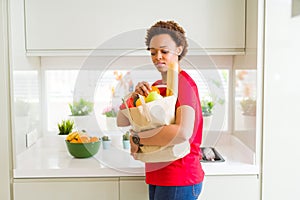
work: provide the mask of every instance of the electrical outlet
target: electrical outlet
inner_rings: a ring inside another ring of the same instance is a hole
[[[30,147],[32,145],[37,141],[38,137],[38,133],[36,129],[34,129],[34,130],[26,134],[26,147]]]

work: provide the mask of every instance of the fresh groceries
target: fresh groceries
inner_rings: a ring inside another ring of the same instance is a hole
[[[149,92],[148,90],[148,95],[144,97],[139,95],[139,99],[138,98],[135,103],[135,107],[127,109],[120,110],[121,113],[129,120],[131,127],[134,132],[139,132],[149,130],[163,126],[175,123],[175,115],[177,98],[178,90],[178,74],[179,68],[177,63],[172,63],[168,66],[167,79],[167,83],[165,87],[161,86],[153,86]],[[172,145],[167,147],[168,148],[154,145],[144,145],[140,147],[135,157],[135,159],[148,163],[153,162],[167,162],[175,160],[182,157],[186,155],[190,152],[190,145],[188,141],[176,145]],[[167,96],[164,97],[160,94],[164,94]],[[140,99],[142,106],[140,106],[139,100]],[[125,108],[129,107],[125,105]],[[160,91],[158,87],[161,89]]]
[[[127,99],[126,102],[126,103],[129,109],[130,108],[135,107],[134,103],[134,99],[131,97]],[[120,105],[119,109],[122,110],[126,108],[126,106],[124,102]]]
[[[146,99],[145,96],[141,96],[138,98],[137,99],[135,102],[135,106],[137,107],[141,105],[142,105],[142,101],[141,98],[143,98],[146,103]]]
[[[137,107],[142,105],[142,101],[141,98],[143,98],[145,103],[151,102],[160,99],[164,98],[162,97],[164,96],[160,95],[160,90],[155,86],[151,86],[151,90],[149,92],[147,96],[145,96],[139,95],[139,98],[135,99],[134,99],[131,97],[126,100],[126,105],[127,103],[128,108]],[[122,110],[126,108],[126,107],[125,103],[122,103],[119,108]]]
[[[150,89],[149,93],[152,92],[158,92],[156,93],[160,94],[160,89],[159,91],[158,87],[154,86],[151,86],[151,91]]]
[[[139,105],[139,101],[136,101],[136,106],[126,109],[126,107],[124,104],[124,109],[120,109],[120,111],[129,121],[133,130],[137,132],[142,131],[148,130],[162,126],[174,123],[175,119],[175,106],[177,99],[175,95],[163,97],[156,92],[150,92],[146,97],[140,96],[143,101],[143,97],[145,101],[142,105]]]
[[[151,92],[147,95],[147,96],[145,100],[146,100],[146,103],[154,101],[160,99],[164,98],[163,97],[155,91]]]
[[[178,76],[179,68],[178,63],[177,63],[173,62],[175,63],[170,63],[169,67],[168,65],[167,80],[167,87],[166,96],[176,95],[177,97],[178,91]]]
[[[99,140],[99,138],[94,136],[89,136],[85,133],[77,131],[75,132],[73,132],[67,135],[66,140],[67,141],[71,143],[85,143],[98,142]]]
[[[168,67],[167,78],[167,85],[154,85],[148,88],[148,92],[144,91],[144,96],[140,95],[136,96],[136,93],[132,93],[127,95],[123,100],[123,102],[120,106],[120,112],[128,119],[133,131],[138,132],[148,130],[162,126],[171,124],[175,122],[175,111],[177,99],[178,89],[178,76],[179,68],[178,63],[170,63]],[[133,107],[131,106],[133,101]]]

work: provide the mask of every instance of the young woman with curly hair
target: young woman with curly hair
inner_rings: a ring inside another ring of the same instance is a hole
[[[133,137],[138,137],[138,140],[131,140],[131,154],[134,156],[137,152],[140,145],[152,145],[167,146],[189,141],[190,145],[190,153],[183,157],[172,162],[150,163],[145,163],[146,182],[149,186],[149,196],[150,200],[196,200],[201,192],[204,175],[200,161],[201,157],[200,148],[202,137],[203,120],[200,101],[197,86],[192,78],[181,68],[180,61],[186,55],[188,45],[183,28],[173,21],[159,21],[152,26],[147,31],[145,44],[150,52],[153,64],[161,75],[162,79],[157,81],[152,85],[159,85],[166,84],[167,78],[168,66],[172,63],[177,63],[179,67],[178,78],[178,90],[176,106],[175,123],[154,129],[146,131],[135,133]],[[146,95],[151,89],[150,83],[145,82],[139,82],[134,89],[136,94]],[[124,126],[129,125],[129,121],[119,112],[118,119],[118,126]],[[164,88],[159,92],[164,96],[166,92]]]

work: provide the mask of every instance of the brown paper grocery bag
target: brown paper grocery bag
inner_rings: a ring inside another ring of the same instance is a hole
[[[134,131],[137,132],[143,131],[155,128],[162,126],[171,124],[175,122],[175,106],[177,99],[178,98],[174,95],[166,97],[165,97],[161,99],[146,103],[142,102],[142,105],[137,107],[128,108],[126,104],[126,109],[121,110],[121,111],[129,120]]]
[[[190,146],[189,141],[185,141],[185,142],[178,144],[170,146],[165,147],[155,146],[142,146],[139,151],[136,155],[136,159],[146,163],[166,162],[168,162],[176,160],[182,158],[188,154],[190,153]]]
[[[137,107],[129,108],[124,100],[126,109],[120,111],[129,119],[131,124],[133,131],[138,132],[156,128],[174,123],[175,123],[175,114],[176,110],[175,108],[177,99],[178,87],[178,64],[171,64],[168,69],[167,80],[167,88],[166,92],[167,96],[161,99],[146,103],[141,99],[142,105]],[[176,160],[185,156],[190,152],[190,145],[188,141],[182,143],[166,147],[145,145],[140,147],[140,149],[137,155],[137,159],[141,161],[149,163],[158,162],[167,162]]]
[[[138,132],[155,128],[165,125],[171,124],[175,122],[175,107],[177,99],[178,87],[178,74],[179,68],[178,63],[172,63],[168,66],[167,79],[167,85],[166,96],[162,99],[156,100],[148,103],[144,103],[143,98],[141,98],[142,106],[130,108],[126,104],[126,100],[125,103],[126,109],[122,110],[122,112],[129,120],[134,131]]]

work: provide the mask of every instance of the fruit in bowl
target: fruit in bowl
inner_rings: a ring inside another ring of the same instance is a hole
[[[66,138],[65,142],[68,150],[71,155],[76,158],[86,158],[94,156],[98,151],[100,146],[100,142],[99,138],[95,137],[88,136],[87,134],[79,132],[71,132]]]

